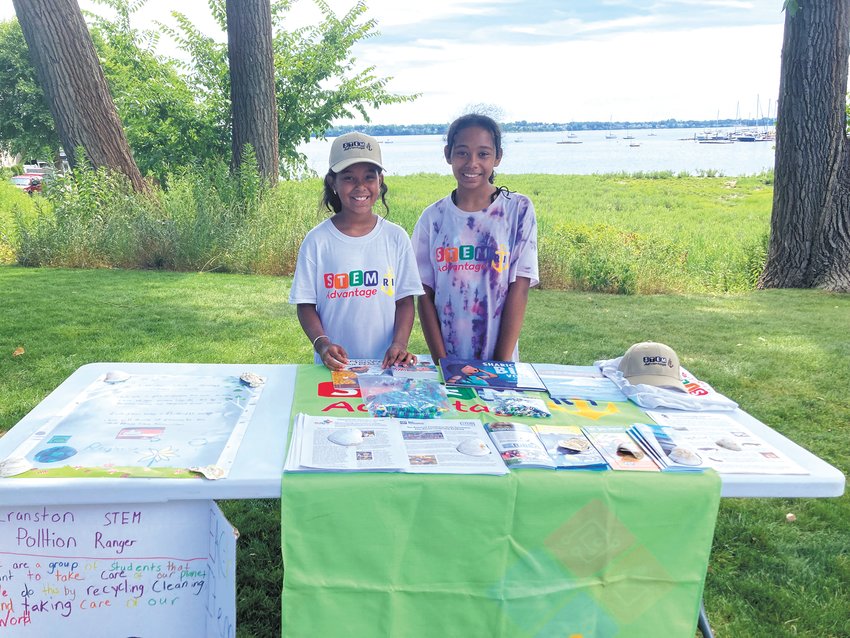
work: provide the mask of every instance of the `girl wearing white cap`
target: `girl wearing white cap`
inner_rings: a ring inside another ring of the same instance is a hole
[[[403,228],[372,212],[379,197],[388,213],[380,147],[375,139],[362,133],[354,132],[336,138],[332,144],[322,203],[333,215],[319,224],[307,234],[300,248],[289,303],[296,304],[300,324],[313,345],[316,363],[322,363],[331,369],[341,369],[350,359],[382,359],[385,368],[395,364],[415,362],[415,357],[407,349],[414,318],[414,296],[423,293],[410,241]]]

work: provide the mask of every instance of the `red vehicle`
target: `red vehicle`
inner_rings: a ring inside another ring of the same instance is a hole
[[[25,174],[12,177],[11,182],[17,187],[21,189],[25,192],[31,195],[35,192],[42,192],[42,175],[36,174]]]

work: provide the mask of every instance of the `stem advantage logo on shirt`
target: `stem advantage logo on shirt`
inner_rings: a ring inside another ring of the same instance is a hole
[[[353,270],[347,273],[324,273],[323,278],[324,286],[327,291],[327,299],[368,298],[374,297],[379,290],[390,297],[394,296],[394,273],[390,267],[382,277],[377,270]]]
[[[508,269],[510,252],[503,243],[496,247],[488,245],[475,246],[469,245],[437,247],[435,251],[435,260],[440,271],[467,271],[480,272],[489,267],[500,273]]]

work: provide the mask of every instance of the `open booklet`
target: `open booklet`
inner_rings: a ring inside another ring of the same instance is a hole
[[[557,469],[588,469],[592,470],[607,469],[607,464],[600,454],[590,443],[578,427],[570,426],[528,425],[516,422],[501,421],[484,424],[486,429],[508,467],[513,468],[531,467]]]
[[[807,474],[808,472],[725,413],[688,412],[676,411],[651,411],[647,414],[658,424],[634,424],[629,431],[641,444],[663,471],[691,471],[711,468],[720,473],[735,474]]]
[[[506,474],[508,470],[486,433],[480,421],[476,419],[432,419],[424,420],[381,418],[358,418],[299,415],[294,425],[284,471],[385,471],[421,473],[488,474]]]

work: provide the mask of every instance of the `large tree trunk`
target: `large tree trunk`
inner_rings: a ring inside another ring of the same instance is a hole
[[[81,160],[76,155],[77,148],[82,146],[92,166],[103,166],[125,174],[137,191],[145,190],[146,185],[134,160],[101,68],[88,30],[76,0],[12,0],[29,50],[30,58],[54,120],[57,133],[71,166],[75,166]]]
[[[759,288],[822,288],[835,291],[850,292],[850,160],[846,130],[846,99],[850,50],[850,2],[843,0],[799,0],[797,12],[786,11],[777,119],[777,136],[774,195],[768,260],[759,281]]]
[[[275,96],[274,61],[270,0],[226,0],[226,5],[232,112],[232,167],[238,167],[246,144],[252,144],[256,155],[259,172],[272,183],[276,183],[278,176],[278,120]]]

